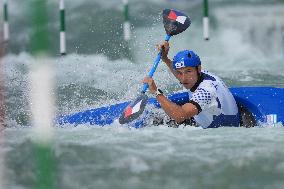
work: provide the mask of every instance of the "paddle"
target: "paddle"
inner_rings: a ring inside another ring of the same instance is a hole
[[[166,9],[164,10],[163,11],[163,22],[166,33],[165,41],[169,41],[171,37],[172,36],[181,33],[187,29],[191,23],[190,18],[184,14],[180,12],[170,9]],[[147,103],[148,98],[146,94],[145,94],[148,88],[148,84],[144,84],[140,95],[132,102],[128,105],[122,114],[119,119],[119,123],[122,124],[128,123],[138,118],[143,112]],[[148,75],[151,78],[156,70],[161,58],[162,49],[161,49],[157,56],[151,69]]]

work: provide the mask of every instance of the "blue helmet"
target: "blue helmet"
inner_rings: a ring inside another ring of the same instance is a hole
[[[179,69],[177,68],[190,67],[195,67],[201,65],[201,62],[199,56],[192,51],[190,50],[185,50],[177,53],[174,58],[173,61],[172,65],[174,70]]]

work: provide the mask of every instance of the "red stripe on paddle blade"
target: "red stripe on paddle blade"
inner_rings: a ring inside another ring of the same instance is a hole
[[[177,16],[173,10],[171,10],[168,17],[169,19],[176,20],[177,18]]]

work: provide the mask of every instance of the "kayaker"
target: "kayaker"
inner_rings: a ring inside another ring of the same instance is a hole
[[[156,85],[154,79],[147,77],[144,78],[143,83],[148,83],[150,92],[156,96],[156,98],[167,115],[177,123],[188,123],[195,126],[200,126],[204,128],[214,128],[222,126],[239,126],[240,122],[240,118],[236,102],[232,94],[222,80],[218,77],[201,68],[201,62],[199,57],[193,50],[185,50],[177,53],[172,60],[168,58],[169,46],[169,42],[165,42],[158,47],[162,49],[162,59],[166,64],[172,73],[185,88],[188,89],[189,97],[189,102],[180,106],[170,101]]]

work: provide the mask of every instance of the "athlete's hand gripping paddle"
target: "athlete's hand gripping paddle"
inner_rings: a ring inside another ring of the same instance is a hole
[[[190,18],[184,14],[180,12],[173,10],[169,9],[165,9],[163,12],[163,22],[166,33],[165,41],[169,41],[171,37],[172,36],[181,33],[187,29],[191,23]],[[148,84],[144,84],[141,93],[135,100],[128,105],[119,119],[119,123],[122,124],[128,123],[134,120],[140,116],[143,112],[147,103],[148,98],[146,94],[145,94],[148,88]],[[162,52],[162,48],[157,56],[151,69],[148,75],[151,79],[155,72],[158,65],[160,61]]]

